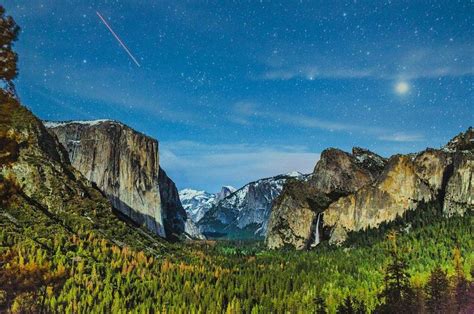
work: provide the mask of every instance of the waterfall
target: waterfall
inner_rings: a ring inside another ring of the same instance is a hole
[[[320,242],[319,226],[320,222],[320,218],[322,213],[320,213],[322,212],[318,213],[316,223],[314,234],[314,241],[311,245],[311,247],[316,247]]]

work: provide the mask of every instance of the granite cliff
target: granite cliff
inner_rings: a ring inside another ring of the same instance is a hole
[[[50,122],[45,123],[52,134],[56,135],[59,141],[67,151],[72,164],[79,171],[89,180],[93,182],[102,190],[112,203],[113,207],[136,223],[144,226],[149,230],[162,237],[175,238],[187,233],[185,229],[187,218],[186,214],[180,203],[176,186],[161,168],[159,162],[159,151],[158,141],[138,132],[119,122],[108,120],[90,121]]]
[[[311,178],[306,182],[288,184],[274,205],[266,240],[268,248],[277,248],[288,246],[303,249],[316,245],[325,237],[331,244],[340,244],[345,241],[349,232],[377,228],[380,224],[393,221],[409,210],[415,210],[422,204],[437,202],[441,204],[445,215],[461,214],[474,208],[474,157],[473,129],[469,128],[466,132],[457,136],[441,149],[427,149],[417,154],[396,155],[386,160],[363,149],[354,149],[352,155],[336,150],[330,150],[323,152]]]
[[[291,181],[286,184],[282,193],[274,202],[271,215],[269,221],[266,241],[268,248],[280,248],[286,246],[292,246],[298,249],[304,249],[318,244],[320,240],[320,223],[319,214],[325,210],[332,202],[343,196],[353,192],[365,185],[371,183],[381,172],[385,164],[385,159],[367,150],[359,148],[354,148],[352,154],[332,148],[323,151],[319,160],[311,176],[305,181]]]
[[[408,210],[416,210],[420,204],[437,201],[442,204],[445,215],[460,214],[474,209],[474,183],[473,179],[474,167],[474,151],[472,146],[473,130],[469,129],[462,137],[470,139],[471,146],[455,146],[452,141],[445,148],[440,150],[428,149],[417,154],[409,155],[396,155],[390,158],[381,176],[372,184],[365,186],[356,192],[335,202],[324,212],[323,226],[331,230],[329,243],[340,244],[347,238],[347,232],[365,230],[369,228],[377,228],[382,222],[390,222],[401,216]]]
[[[67,153],[57,139],[49,133],[40,120],[14,99],[0,96],[0,226],[9,226],[24,237],[46,247],[53,241],[56,233],[60,228],[68,234],[82,237],[88,234],[102,237],[121,247],[130,246],[145,249],[152,253],[163,245],[158,238],[149,235],[126,220],[119,219],[104,194],[71,165]]]

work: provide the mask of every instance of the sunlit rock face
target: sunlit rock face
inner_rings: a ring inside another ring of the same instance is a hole
[[[460,134],[454,138],[445,146],[443,150],[450,152],[454,154],[453,160],[452,175],[447,183],[444,200],[443,209],[447,215],[460,214],[474,210],[474,131],[471,127],[467,132]]]
[[[454,157],[453,174],[449,180],[446,189],[443,210],[447,215],[460,214],[464,214],[465,212],[474,210],[474,158],[472,154],[470,155],[465,154]]]
[[[398,155],[391,157],[383,172],[374,184],[365,186],[355,193],[342,198],[330,205],[324,213],[324,226],[332,229],[329,243],[340,244],[345,240],[349,231],[358,231],[377,227],[383,222],[392,221],[407,211],[416,209],[420,203],[426,203],[432,201],[442,202],[444,213],[450,215],[455,213],[460,214],[473,209],[473,177],[474,167],[472,146],[467,145],[466,137],[473,137],[471,128],[458,139],[454,139],[441,150],[429,149],[415,155]],[[454,143],[458,143],[457,147]]]
[[[161,237],[166,237],[165,217],[170,217],[170,221],[167,225],[169,230],[178,233],[184,231],[185,213],[180,226],[175,215],[171,214],[170,205],[174,201],[169,199],[162,203],[160,192],[158,142],[118,122],[106,120],[57,123],[49,122],[45,124],[56,136],[68,152],[72,165],[88,179],[96,184],[110,200],[114,208]],[[164,180],[163,185],[167,197],[173,197],[173,193],[166,190],[169,186],[169,182]]]
[[[416,210],[420,204],[434,201],[442,204],[444,215],[463,214],[474,209],[474,131],[470,127],[466,132],[459,134],[441,149],[427,149],[417,154],[401,155],[392,156],[388,161],[366,150],[355,148],[352,155],[333,149],[323,152],[312,176],[307,182],[287,184],[279,198],[274,202],[266,240],[268,248],[280,248],[286,246],[304,249],[315,245],[323,229],[331,244],[340,244],[346,240],[348,232],[377,228],[381,223],[393,221],[409,210]],[[322,223],[315,224],[318,212],[322,212]]]
[[[314,234],[319,234],[315,228],[322,228],[317,223],[317,214],[323,211],[334,201],[341,197],[357,190],[363,186],[373,182],[382,170],[385,164],[385,159],[367,150],[359,148],[354,148],[352,154],[336,149],[328,149],[323,152],[310,178],[304,182],[288,182],[285,186],[283,192],[274,202],[269,222],[266,240],[267,246],[273,249],[288,246],[303,249],[308,247],[315,241]]]

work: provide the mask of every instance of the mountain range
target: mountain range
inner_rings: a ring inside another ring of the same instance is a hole
[[[269,217],[273,201],[281,192],[286,182],[290,180],[305,180],[306,176],[298,172],[290,173],[262,179],[248,183],[236,191],[224,186],[221,192],[213,196],[209,193],[202,191],[196,191],[188,189],[183,190],[179,193],[189,213],[197,213],[195,222],[202,233],[211,237],[241,238],[260,238],[265,236]]]
[[[175,240],[186,238],[202,239],[206,236],[215,238],[246,239],[265,238],[267,246],[274,249],[289,246],[298,249],[310,249],[325,239],[334,244],[343,243],[350,233],[377,227],[383,223],[390,222],[425,203],[440,202],[446,215],[462,214],[473,209],[473,136],[472,127],[454,138],[441,149],[427,149],[422,152],[385,158],[365,149],[355,148],[349,153],[333,148],[323,151],[312,174],[304,175],[296,172],[258,180],[247,184],[237,190],[226,185],[216,194],[188,189],[179,191],[160,165],[158,141],[116,121],[106,120],[58,122],[40,122],[20,105],[12,102],[11,106],[35,123],[25,124],[29,129],[21,132],[5,131],[9,138],[3,140],[6,148],[13,151],[2,154],[6,160],[31,152],[20,148],[36,137],[37,149],[43,149],[52,158],[73,168],[73,172],[55,165],[50,172],[44,170],[52,165],[32,166],[34,158],[15,159],[2,168],[2,178],[11,178],[13,186],[20,186],[23,194],[56,209],[65,206],[58,194],[48,194],[54,187],[49,180],[58,181],[58,174],[72,178],[71,173],[80,173],[82,180],[105,196],[115,212],[126,219],[160,237]],[[23,141],[15,142],[12,137],[26,137]],[[30,185],[34,180],[41,180],[42,184]],[[79,196],[90,194],[79,191]],[[71,191],[70,183],[64,187]]]

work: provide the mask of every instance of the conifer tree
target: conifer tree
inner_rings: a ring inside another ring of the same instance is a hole
[[[385,299],[385,303],[379,310],[384,313],[400,313],[408,311],[413,307],[414,294],[410,286],[410,277],[408,271],[408,265],[401,253],[397,245],[397,236],[396,232],[390,232],[388,236],[389,244],[389,253],[391,257],[391,261],[387,267],[385,277],[385,288],[381,295]]]
[[[430,313],[448,313],[450,309],[450,298],[449,281],[446,272],[444,272],[442,268],[438,266],[432,271],[427,287],[427,308]]]
[[[0,5],[0,81],[2,84],[2,96],[8,95],[11,96],[16,96],[15,88],[13,81],[18,74],[17,63],[18,58],[17,54],[13,49],[13,43],[17,40],[20,29],[12,17],[5,15],[5,11],[4,7]]]

